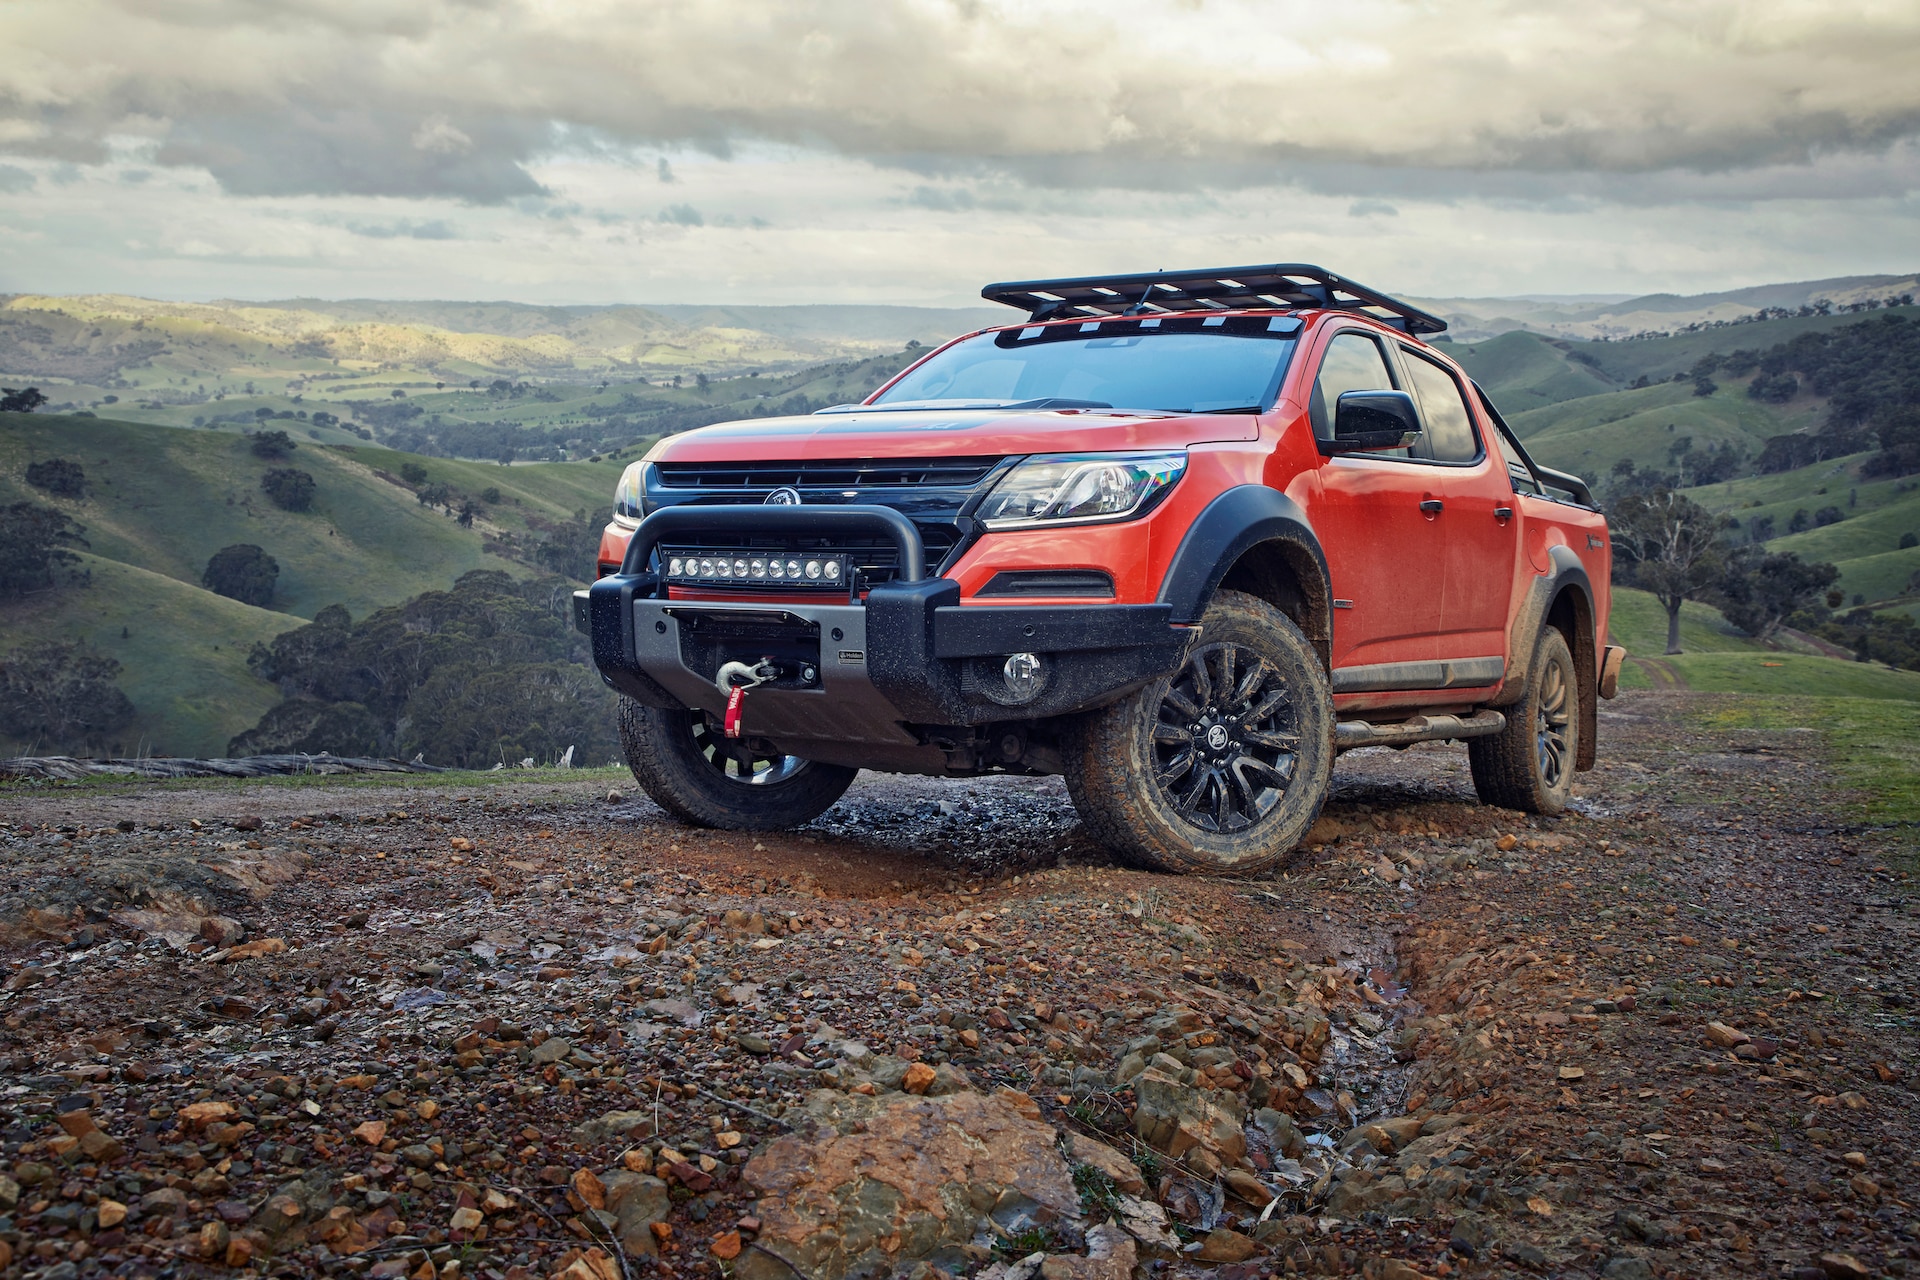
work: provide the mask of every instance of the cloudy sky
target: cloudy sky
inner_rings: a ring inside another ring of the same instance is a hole
[[[3,0],[0,30],[0,292],[121,292],[163,297],[479,297],[551,302],[967,302],[987,280],[1201,265],[1313,260],[1372,284],[1425,296],[1702,290],[1920,268],[1920,3],[1909,0],[714,0]]]

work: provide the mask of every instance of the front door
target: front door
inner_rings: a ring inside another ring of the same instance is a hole
[[[1401,451],[1390,454],[1341,455],[1324,459],[1312,519],[1328,561],[1333,597],[1333,661],[1335,692],[1365,692],[1418,686],[1423,667],[1438,657],[1438,637],[1443,625],[1444,558],[1437,513],[1421,505],[1443,500],[1444,471]],[[1398,386],[1379,341],[1369,332],[1350,329],[1335,333],[1323,348],[1309,407],[1316,436],[1331,440],[1338,395],[1353,390],[1394,389]]]

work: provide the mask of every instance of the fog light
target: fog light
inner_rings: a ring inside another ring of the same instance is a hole
[[[748,562],[744,559],[738,559],[733,562],[733,573],[735,577],[744,578],[748,576]]]
[[[802,569],[799,561],[789,559],[786,563],[786,577],[791,580],[798,579],[802,576]]]
[[[830,581],[839,579],[841,569],[840,564],[836,561],[827,561],[824,567],[825,578]]]
[[[714,562],[710,559],[704,558],[700,560],[699,571],[699,576],[709,577],[714,575]]]
[[[766,561],[759,559],[755,559],[750,562],[750,573],[753,578],[762,579],[767,576]]]
[[[675,557],[670,560],[669,569],[670,576],[678,576],[682,575],[684,562],[681,558]]]
[[[804,567],[805,576],[809,579],[819,579],[822,574],[822,563],[818,560],[808,560]]]
[[[1003,677],[1010,696],[1016,702],[1025,703],[1037,697],[1045,683],[1041,657],[1032,653],[1016,653],[1008,657],[1003,666]]]
[[[721,579],[729,578],[732,572],[730,560],[722,558],[715,561],[715,575]]]

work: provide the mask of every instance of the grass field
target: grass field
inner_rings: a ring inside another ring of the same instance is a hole
[[[1694,396],[1692,384],[1665,383],[1639,389],[1619,391],[1572,400],[1508,417],[1530,453],[1546,465],[1571,471],[1595,482],[1604,480],[1618,460],[1629,459],[1642,469],[1673,470],[1669,455],[1684,439],[1703,452],[1713,445],[1732,443],[1748,459],[1758,453],[1768,437],[1797,430],[1813,421],[1819,411],[1809,396],[1786,406],[1765,405],[1748,397],[1741,386],[1722,386],[1713,396]]]
[[[1628,650],[1630,658],[1621,675],[1624,688],[1681,687],[1706,691],[1920,701],[1920,673],[1889,670],[1883,666],[1770,648],[1737,631],[1714,609],[1691,601],[1682,607],[1681,654],[1665,656],[1666,620],[1664,609],[1650,593],[1617,587],[1612,596],[1611,639]]]
[[[1809,727],[1822,735],[1835,771],[1856,794],[1861,815],[1869,822],[1910,825],[1920,821],[1920,702],[1848,697],[1782,697],[1734,699],[1706,714],[1708,722],[1718,728],[1788,729]],[[1907,843],[1906,861],[1917,861],[1912,843]]]
[[[86,589],[64,589],[9,603],[0,612],[0,650],[37,640],[83,639],[124,666],[118,682],[136,709],[136,719],[116,735],[116,744],[124,754],[224,755],[229,738],[252,725],[280,698],[277,689],[250,673],[245,660],[253,645],[300,624],[299,618],[242,604],[144,569],[91,555],[81,556],[93,579]],[[47,747],[12,737],[0,729],[0,752],[23,755]]]

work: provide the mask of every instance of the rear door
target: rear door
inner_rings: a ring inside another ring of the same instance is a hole
[[[1491,684],[1503,675],[1507,627],[1514,588],[1518,550],[1515,494],[1501,453],[1485,444],[1487,433],[1475,414],[1467,385],[1443,364],[1412,347],[1400,345],[1398,355],[1423,420],[1423,436],[1415,449],[1440,470],[1444,507],[1442,512],[1444,600],[1437,655],[1453,665],[1453,685]]]
[[[1333,598],[1333,661],[1336,693],[1417,687],[1432,674],[1401,665],[1432,663],[1443,624],[1444,557],[1436,513],[1421,506],[1443,500],[1444,472],[1404,451],[1324,457],[1319,473],[1320,489],[1312,518],[1329,565]],[[1347,328],[1334,333],[1322,347],[1309,407],[1316,437],[1330,440],[1339,394],[1349,391],[1400,388],[1382,341],[1369,330]]]

